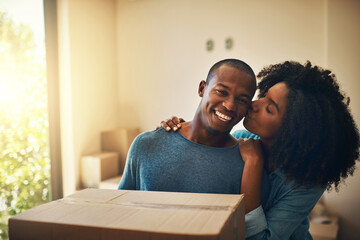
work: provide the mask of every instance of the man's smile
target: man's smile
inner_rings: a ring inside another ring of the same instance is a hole
[[[226,115],[222,113],[217,110],[214,111],[216,116],[222,121],[225,122],[231,121],[233,118],[233,117]]]

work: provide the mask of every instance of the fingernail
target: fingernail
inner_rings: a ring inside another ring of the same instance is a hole
[[[177,127],[180,128],[181,126],[181,124],[177,124]]]
[[[173,130],[175,131],[179,128],[176,127],[174,127]]]
[[[170,127],[166,127],[166,131],[170,131],[172,129]]]

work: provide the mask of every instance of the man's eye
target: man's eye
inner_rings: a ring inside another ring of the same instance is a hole
[[[248,104],[248,101],[246,99],[240,98],[235,99],[238,101],[236,102],[245,103],[243,104]]]
[[[223,90],[216,90],[217,93],[221,95],[225,95],[223,96],[227,95],[227,92]]]

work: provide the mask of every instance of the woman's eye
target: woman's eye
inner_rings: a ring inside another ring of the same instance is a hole
[[[272,112],[269,107],[270,106],[266,106],[266,111],[270,114],[272,114]]]

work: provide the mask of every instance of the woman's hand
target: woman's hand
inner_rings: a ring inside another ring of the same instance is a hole
[[[264,161],[262,148],[260,140],[254,140],[256,139],[239,139],[239,150],[244,162],[244,168],[241,183],[241,188],[240,193],[245,194],[245,214],[255,209],[261,205],[261,200],[262,178]]]
[[[171,119],[167,119],[167,120],[161,122],[161,127],[163,127],[166,131],[170,131],[171,130],[176,131],[181,128],[182,125],[180,124],[183,122],[185,122],[185,120],[181,118],[179,118],[175,116],[174,115]],[[155,128],[157,129],[160,127],[158,126]]]
[[[240,153],[245,163],[250,162],[253,164],[258,164],[262,165],[261,167],[263,167],[263,161],[264,161],[263,155],[262,144],[260,139],[255,139],[251,138],[247,139],[241,138],[239,140],[239,147]]]

